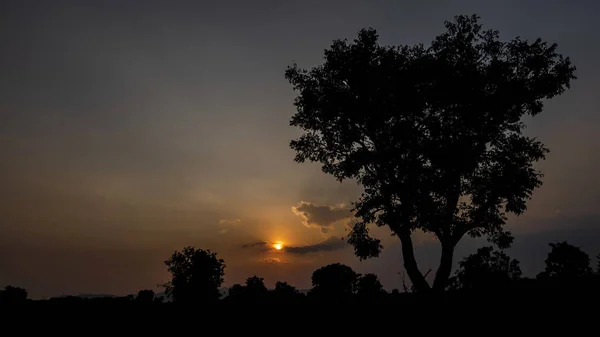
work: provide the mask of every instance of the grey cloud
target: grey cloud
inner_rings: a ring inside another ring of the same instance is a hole
[[[320,228],[322,233],[326,233],[333,228],[333,223],[346,219],[350,219],[353,215],[351,211],[343,207],[335,207],[324,205],[316,205],[309,202],[301,201],[298,206],[292,207],[292,211],[297,215],[302,217],[305,226],[315,228]]]
[[[266,241],[257,241],[259,242],[255,242],[244,244],[242,246],[243,249],[256,248],[260,247],[264,247],[269,243]]]
[[[285,247],[285,251],[292,254],[304,254],[317,252],[324,251],[333,251],[340,250],[349,246],[342,238],[333,236],[322,242],[312,245],[292,247],[291,246]]]

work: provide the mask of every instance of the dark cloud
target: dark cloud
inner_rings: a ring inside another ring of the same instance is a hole
[[[349,209],[342,207],[335,207],[324,205],[317,205],[303,201],[296,206],[292,207],[293,212],[297,215],[302,217],[305,226],[320,229],[322,233],[326,233],[333,228],[333,223],[343,220],[350,219],[353,215]]]
[[[266,241],[257,241],[259,242],[255,242],[244,244],[241,246],[243,249],[256,248],[263,248],[267,246],[268,242]]]
[[[333,236],[322,242],[312,245],[293,247],[289,246],[285,247],[285,251],[292,254],[304,254],[317,252],[324,251],[333,251],[340,250],[349,246],[342,238]]]

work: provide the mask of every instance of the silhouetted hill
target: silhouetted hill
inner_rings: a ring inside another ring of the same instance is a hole
[[[70,296],[83,298],[85,299],[108,298],[114,298],[121,297],[113,294],[103,294],[83,293],[85,294],[69,295],[57,296],[58,298],[63,297],[70,297]],[[168,298],[164,292],[155,293],[155,298],[159,297],[163,297],[165,302],[170,302],[170,298]],[[227,297],[229,290],[229,288],[221,288],[220,291],[222,298]],[[309,293],[309,289],[299,289],[298,291],[305,295]],[[137,294],[131,294],[135,297]]]
[[[110,294],[77,294],[79,295],[74,295],[72,296],[83,298],[89,299],[100,298],[113,298],[118,297],[118,296]],[[64,297],[70,296],[72,295],[64,295],[66,296],[61,296]]]

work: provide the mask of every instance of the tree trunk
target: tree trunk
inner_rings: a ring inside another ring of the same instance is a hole
[[[452,270],[453,256],[454,252],[455,244],[446,242],[441,242],[442,246],[442,251],[439,265],[434,281],[432,289],[436,292],[443,292],[446,287]]]
[[[402,245],[402,250],[404,265],[404,267],[414,287],[416,288],[417,292],[428,292],[431,288],[427,282],[425,278],[418,268],[416,260],[414,254],[413,245],[410,232],[407,230],[402,230],[397,233],[401,241]]]

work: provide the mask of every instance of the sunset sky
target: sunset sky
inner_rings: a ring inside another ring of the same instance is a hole
[[[289,142],[300,134],[287,123],[294,112],[294,93],[284,77],[285,67],[293,62],[308,68],[321,62],[324,50],[337,38],[354,38],[359,29],[371,26],[379,31],[382,44],[427,43],[444,30],[443,22],[459,14],[479,14],[485,27],[499,29],[502,39],[539,37],[559,44],[559,51],[573,59],[578,78],[566,94],[548,103],[544,112],[529,123],[527,132],[540,138],[551,150],[547,160],[538,166],[545,172],[544,186],[536,191],[526,215],[508,222],[517,239],[509,253],[520,260],[525,275],[533,276],[542,269],[548,241],[563,239],[580,246],[593,256],[600,252],[600,179],[600,140],[597,135],[600,113],[600,4],[593,0],[447,1],[267,0],[174,1],[16,1],[0,3],[0,288],[8,284],[26,288],[34,298],[66,294],[91,293],[131,294],[141,289],[155,289],[169,278],[163,261],[175,250],[188,245],[214,250],[226,261],[226,287],[255,274],[264,278],[268,287],[282,279],[302,288],[310,288],[310,275],[316,268],[335,261],[348,264],[360,272],[376,272],[387,289],[400,288],[402,266],[399,243],[385,228],[376,232],[386,246],[381,258],[360,262],[342,239],[351,214],[346,210],[361,190],[352,182],[340,184],[320,171],[319,164],[295,164]],[[417,237],[417,251],[423,271],[437,266],[438,247],[428,236]],[[466,240],[458,248],[459,257],[474,251],[482,242]],[[271,244],[282,241],[286,248],[276,252]]]

